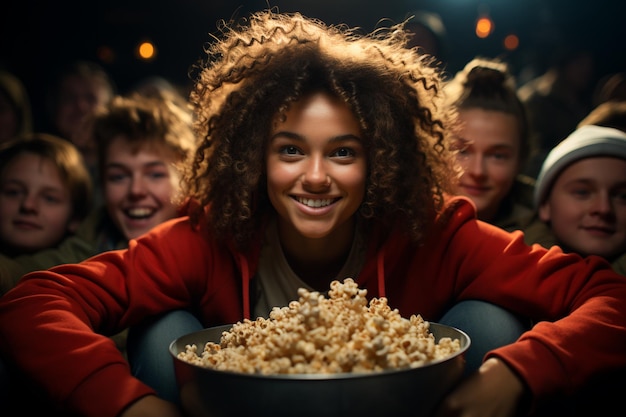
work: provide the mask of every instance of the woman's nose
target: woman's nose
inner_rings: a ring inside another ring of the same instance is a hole
[[[308,163],[305,171],[303,174],[303,182],[305,185],[316,186],[326,186],[330,185],[330,178],[327,170],[325,164],[324,159],[320,157],[311,158],[309,165]]]

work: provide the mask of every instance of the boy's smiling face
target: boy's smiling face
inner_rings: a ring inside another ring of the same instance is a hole
[[[556,179],[548,197],[539,210],[540,219],[549,223],[557,239],[567,249],[586,255],[594,254],[610,259],[626,251],[626,160],[613,157],[591,157],[574,162],[564,169]]]
[[[164,148],[142,146],[136,150],[121,136],[112,141],[108,148],[103,181],[105,200],[108,213],[116,225],[127,239],[136,238],[161,223],[177,216],[179,207],[172,201],[178,188],[179,175],[173,166],[174,157]]]

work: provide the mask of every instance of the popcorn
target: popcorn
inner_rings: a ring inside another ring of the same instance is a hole
[[[428,323],[419,315],[413,315],[408,319],[401,317],[398,310],[389,308],[386,298],[374,298],[368,303],[366,298],[367,290],[359,288],[353,279],[347,278],[344,282],[334,281],[330,284],[329,299],[320,293],[299,288],[299,301],[293,301],[286,307],[272,309],[269,318],[246,319],[234,324],[230,330],[223,332],[219,343],[207,342],[200,355],[196,345],[187,345],[185,351],[178,354],[178,358],[193,364],[218,370],[268,375],[273,374],[301,374],[366,373],[394,369],[415,368],[436,360],[445,358],[460,350],[460,340],[443,337],[436,343]]]

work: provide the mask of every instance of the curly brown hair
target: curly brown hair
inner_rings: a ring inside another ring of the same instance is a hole
[[[368,173],[365,198],[358,213],[366,221],[403,221],[410,236],[418,241],[442,207],[444,194],[451,192],[457,173],[453,156],[449,151],[447,125],[450,116],[442,101],[440,70],[430,64],[427,58],[406,47],[408,37],[402,23],[379,29],[369,34],[359,34],[358,29],[340,25],[332,26],[296,13],[282,14],[266,9],[238,22],[221,22],[219,36],[205,48],[209,58],[197,64],[198,73],[190,97],[195,116],[195,128],[200,141],[195,157],[186,173],[187,193],[201,204],[190,213],[194,225],[205,215],[217,239],[229,239],[240,248],[247,247],[265,215],[273,210],[267,195],[264,156],[272,121],[286,112],[290,104],[314,92],[324,91],[344,101],[354,113],[364,134],[363,140],[368,153]]]

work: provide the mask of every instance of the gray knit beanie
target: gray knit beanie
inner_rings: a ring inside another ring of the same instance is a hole
[[[560,173],[570,164],[583,158],[602,156],[612,156],[626,160],[626,133],[617,129],[592,125],[586,125],[577,129],[552,149],[545,159],[535,184],[534,197],[534,205],[536,209],[545,200],[554,182]]]

